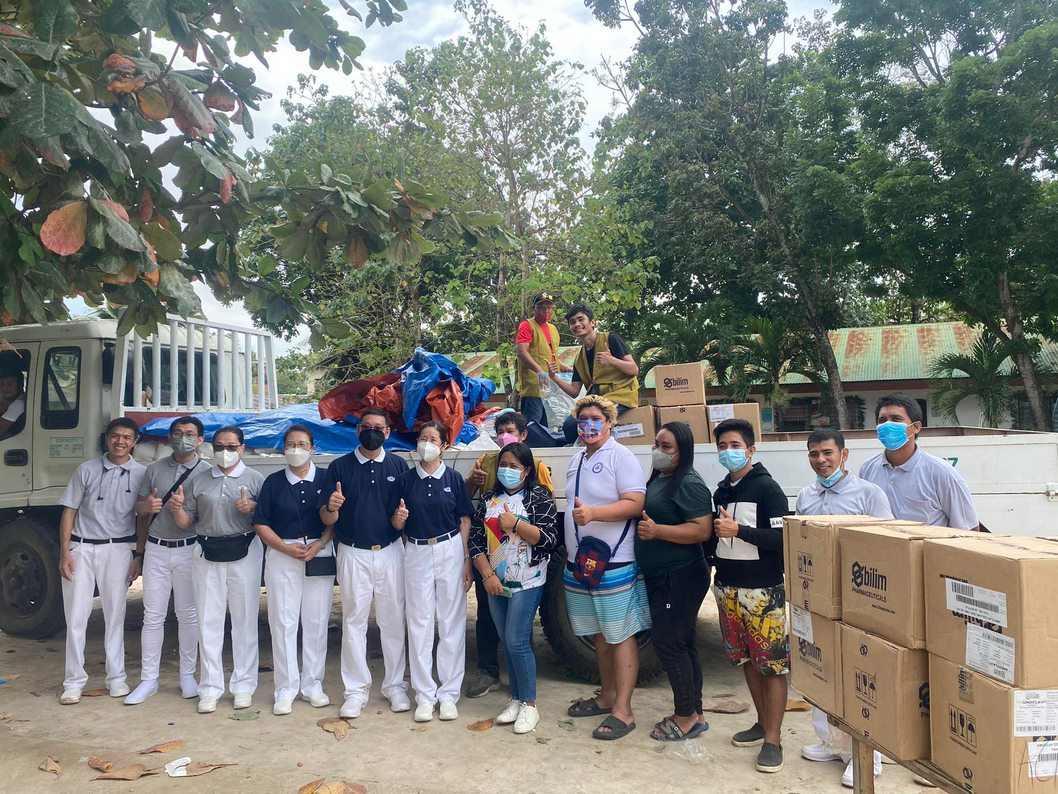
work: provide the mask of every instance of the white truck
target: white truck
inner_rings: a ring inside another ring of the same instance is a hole
[[[210,322],[172,317],[152,337],[118,336],[116,320],[82,319],[48,325],[13,326],[0,330],[0,374],[16,365],[25,376],[25,417],[0,444],[0,631],[28,637],[45,637],[64,628],[58,565],[59,498],[78,463],[101,453],[102,431],[109,419],[124,414],[141,423],[153,418],[212,411],[260,412],[278,407],[272,341],[267,333]],[[1058,435],[972,428],[928,428],[922,436],[922,447],[957,466],[971,486],[983,524],[997,534],[1058,535]],[[540,615],[549,643],[573,672],[589,679],[596,674],[593,649],[569,630],[557,568],[563,559],[557,554]],[[813,475],[807,464],[804,433],[767,435],[758,445],[757,455],[792,499]],[[560,507],[564,507],[565,475],[571,449],[538,449],[536,453],[550,466]],[[872,431],[848,431],[851,470],[880,449]],[[713,448],[696,446],[696,466],[707,482],[718,482],[724,474]],[[245,462],[266,474],[283,466],[283,457],[275,451],[249,450]],[[169,454],[167,446],[146,437],[137,447],[136,458],[146,463]],[[452,450],[445,459],[462,473],[468,472],[479,451]],[[646,472],[650,465],[650,448],[632,447]],[[657,671],[657,659],[645,654],[644,676]],[[326,465],[335,456],[319,456],[317,465]]]

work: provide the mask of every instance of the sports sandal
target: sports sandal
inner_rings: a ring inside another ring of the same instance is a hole
[[[668,717],[655,726],[651,732],[650,737],[658,741],[683,741],[688,739],[692,739],[707,731],[709,727],[707,722],[697,722],[686,734],[672,718]]]
[[[636,728],[636,722],[626,723],[611,714],[592,732],[592,738],[600,740],[614,740],[622,738],[632,731]],[[603,728],[610,729],[604,731]]]
[[[597,699],[593,697],[594,698],[579,700],[568,706],[567,714],[572,717],[586,717],[597,716],[611,713],[612,708],[602,708],[598,703]]]

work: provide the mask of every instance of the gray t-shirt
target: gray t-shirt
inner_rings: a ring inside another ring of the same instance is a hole
[[[236,504],[240,498],[241,489],[245,488],[247,499],[257,502],[265,477],[258,470],[249,469],[241,461],[229,475],[223,474],[219,468],[213,468],[208,476],[197,478],[189,491],[185,489],[185,510],[197,524],[194,529],[198,535],[210,537],[222,537],[238,535],[253,531],[253,514],[242,514],[237,508]]]
[[[135,505],[145,468],[133,458],[121,465],[113,464],[107,456],[80,463],[61,497],[61,505],[78,510],[74,521],[73,534],[83,538],[97,540],[120,538],[134,535],[136,531]]]
[[[163,459],[153,462],[147,468],[139,492],[141,498],[147,497],[156,489],[158,498],[164,498],[174,484],[188,468],[193,467],[193,471],[184,481],[182,485],[185,495],[189,492],[194,481],[204,476],[210,476],[213,467],[206,461],[196,456],[185,465],[177,462],[171,455]],[[169,540],[180,540],[197,534],[194,524],[188,531],[181,530],[176,524],[167,505],[154,518],[150,525],[149,534],[154,537]]]

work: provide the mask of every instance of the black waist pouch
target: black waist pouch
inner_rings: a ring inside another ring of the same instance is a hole
[[[206,560],[214,562],[233,562],[247,557],[249,547],[255,536],[254,531],[240,535],[219,537],[197,536]]]

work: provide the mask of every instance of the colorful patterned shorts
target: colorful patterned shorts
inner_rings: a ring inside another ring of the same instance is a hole
[[[718,584],[714,586],[714,593],[717,601],[726,656],[732,664],[739,665],[749,662],[764,676],[782,675],[788,673],[789,649],[789,637],[787,628],[785,586],[781,584],[763,588],[737,588]]]

